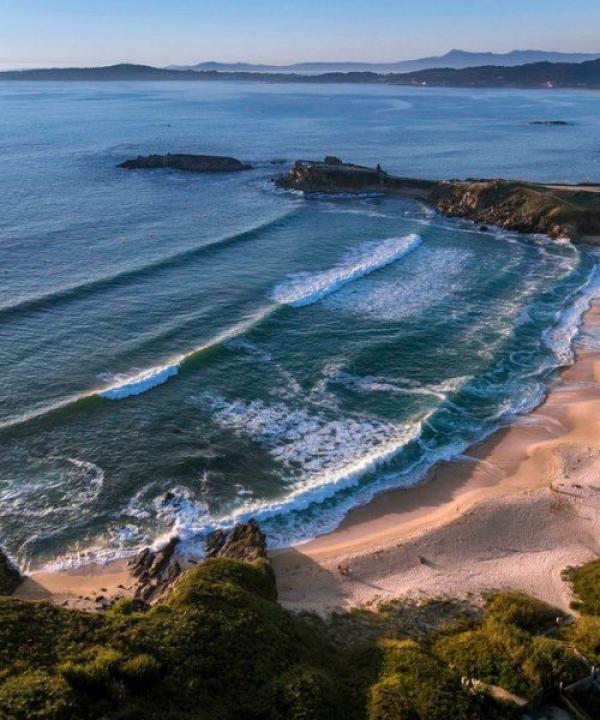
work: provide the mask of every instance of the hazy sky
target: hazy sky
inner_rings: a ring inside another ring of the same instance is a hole
[[[471,50],[507,51],[518,47],[572,51],[600,51],[600,0],[0,0],[0,67],[109,64],[124,61],[162,65],[210,60],[285,63],[307,60],[391,61],[441,53],[456,47]]]

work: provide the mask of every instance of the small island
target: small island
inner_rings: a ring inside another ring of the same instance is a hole
[[[242,171],[251,169],[251,165],[240,161],[232,157],[176,153],[174,154],[169,153],[165,155],[153,154],[145,156],[139,156],[134,159],[126,160],[117,166],[126,169],[161,169],[166,168],[197,173]]]
[[[573,124],[569,122],[562,120],[533,120],[535,121],[530,121],[529,125],[536,126],[567,126]]]
[[[378,166],[374,168],[346,163],[332,156],[322,161],[299,160],[290,169],[287,174],[276,179],[275,184],[280,188],[297,190],[309,193],[365,193],[374,192],[416,198],[429,204],[443,215],[464,218],[480,224],[488,224],[524,233],[542,233],[554,238],[568,238],[575,243],[600,244],[600,186],[591,184],[573,185],[546,184],[504,179],[426,180],[391,175]]]

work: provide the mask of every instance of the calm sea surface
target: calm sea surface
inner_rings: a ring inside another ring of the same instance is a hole
[[[310,198],[274,190],[269,180],[295,158],[333,155],[415,177],[517,177],[548,181],[600,181],[600,94],[562,91],[468,91],[359,86],[258,85],[231,83],[4,83],[0,89],[0,542],[30,566],[117,556],[174,531],[195,551],[210,528],[257,516],[275,545],[302,539],[333,527],[349,507],[365,501],[381,488],[414,484],[437,458],[452,457],[516,413],[537,403],[556,368],[569,361],[578,318],[597,285],[595,256],[568,244],[496,231],[482,232],[467,222],[441,218],[416,201],[367,196]],[[170,151],[231,155],[254,163],[254,170],[240,174],[196,175],[167,171],[123,171],[115,164],[138,154]],[[571,120],[570,126],[531,126],[530,120]]]

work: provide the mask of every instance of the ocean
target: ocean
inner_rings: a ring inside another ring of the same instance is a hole
[[[414,485],[435,461],[463,453],[468,446],[539,403],[557,368],[570,363],[580,316],[600,284],[593,250],[441,217],[418,201],[371,196],[308,196],[276,190],[270,180],[294,160],[334,154],[353,163],[380,164],[391,173],[427,178],[506,177],[558,182],[600,181],[600,95],[594,92],[431,89],[380,86],[122,82],[118,83],[0,83],[0,281],[0,543],[27,568],[56,567],[119,557],[176,532],[189,552],[200,555],[206,532],[255,516],[274,547],[300,541],[334,528],[347,510],[386,488]],[[125,171],[115,166],[124,159],[155,152],[183,152],[230,155],[253,164],[251,172],[197,175],[171,171]],[[531,126],[531,120],[569,120],[569,126]]]

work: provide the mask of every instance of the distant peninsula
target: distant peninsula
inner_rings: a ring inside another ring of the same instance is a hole
[[[457,69],[445,67],[398,73],[384,74],[370,71],[330,72],[314,74],[206,70],[202,71],[192,70],[163,69],[144,65],[122,64],[104,67],[76,68],[62,68],[10,71],[0,73],[0,81],[177,81],[181,82],[222,81],[244,81],[268,83],[309,83],[313,84],[334,83],[386,84],[424,87],[429,86],[477,88],[481,87],[518,88],[557,88],[600,89],[600,58],[579,63],[563,62],[559,63],[539,62],[513,66],[486,65]]]

